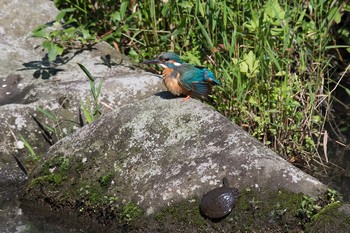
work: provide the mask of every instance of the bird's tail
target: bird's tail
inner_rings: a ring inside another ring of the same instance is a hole
[[[204,80],[209,82],[215,85],[221,85],[220,81],[216,79],[214,74],[210,70],[206,69],[204,71]]]

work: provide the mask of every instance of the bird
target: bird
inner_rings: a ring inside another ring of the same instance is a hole
[[[203,99],[207,99],[211,91],[213,85],[221,85],[221,83],[216,79],[214,73],[204,67],[196,66],[186,63],[175,53],[171,52],[163,52],[158,56],[154,59],[145,61],[146,64],[157,64],[163,68],[162,77],[163,75],[163,81],[168,91],[172,93],[175,96],[187,96],[182,100],[185,101],[191,97]]]

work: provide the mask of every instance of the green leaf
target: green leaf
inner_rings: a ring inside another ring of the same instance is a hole
[[[280,20],[284,20],[285,18],[285,12],[281,7],[278,2],[278,0],[271,0],[267,2],[265,8],[265,20],[269,20],[269,19],[273,20],[277,19]]]
[[[136,51],[132,48],[131,48],[129,52],[129,55],[133,57],[138,57],[139,56]]]
[[[98,99],[97,98],[95,86],[95,80],[93,76],[91,74],[86,68],[86,67],[79,63],[77,63],[79,66],[81,68],[88,78],[90,83],[90,89],[94,100]]]
[[[62,27],[67,26],[74,28],[76,28],[71,25],[73,23],[78,23],[78,21],[76,19],[72,18],[66,21],[62,24]]]
[[[350,89],[345,87],[344,88],[344,89],[349,96],[350,96]]]
[[[276,36],[283,35],[284,31],[284,29],[282,28],[271,28],[271,32],[270,30],[272,36]]]
[[[48,27],[48,25],[47,24],[43,24],[38,26],[33,30],[32,31],[32,32],[36,32]]]
[[[61,21],[64,16],[65,16],[66,12],[62,10],[63,11],[60,11],[56,17],[56,21],[59,22]]]
[[[328,15],[328,17],[327,17],[330,22],[334,22],[333,21],[337,23],[338,25],[341,21],[341,16],[342,16],[340,12],[338,7],[335,7],[331,9]]]
[[[156,21],[156,17],[155,4],[154,0],[150,0],[150,16],[152,20],[152,22],[155,22]]]
[[[94,82],[95,80],[93,76],[91,74],[86,68],[85,66],[79,63],[77,63],[79,66],[87,76],[91,82]]]
[[[54,121],[57,121],[57,117],[51,112],[48,110],[46,110],[39,106],[38,107],[37,105],[36,110],[42,113],[48,118]]]
[[[253,96],[250,96],[248,100],[248,102],[254,106],[257,106],[258,104],[258,103]]]
[[[19,134],[20,139],[24,144],[26,148],[27,148],[31,157],[36,160],[37,158],[38,160],[38,156],[37,156],[29,142],[21,135],[23,134]]]
[[[183,1],[185,2],[178,3],[179,6],[183,8],[187,8],[190,9],[194,6],[192,2],[188,1]]]
[[[243,60],[240,64],[240,70],[241,72],[246,74],[249,77],[255,77],[259,72],[259,62],[256,58],[255,53],[254,55],[253,51],[250,51],[248,54],[244,54],[243,56]]]
[[[246,55],[246,54],[242,57],[244,57],[244,60],[247,64],[250,70],[252,70],[252,68],[254,65],[255,60],[256,58],[255,54],[251,51]]]
[[[52,42],[50,41],[45,41],[42,43],[42,47],[48,50],[49,50],[49,49],[51,46]]]
[[[59,12],[56,17],[56,21],[59,22],[62,20],[67,12],[72,12],[76,10],[76,8],[66,8],[68,9],[64,9]]]
[[[200,13],[201,17],[204,17],[205,16],[204,7],[202,6],[205,6],[205,3],[197,2],[196,4]]]
[[[103,82],[103,80],[100,80],[99,83],[97,90],[97,91],[96,97],[98,97],[94,100],[97,101],[99,96],[100,96]]]
[[[33,30],[31,35],[32,37],[41,38],[47,38],[48,33],[46,31],[47,26],[45,25],[40,25],[40,26]]]
[[[126,14],[127,9],[129,4],[129,1],[125,1],[121,4],[120,9],[120,15],[121,19],[124,19]]]
[[[239,64],[240,70],[241,72],[245,74],[248,73],[248,68],[249,68],[247,63],[246,62],[242,62]]]
[[[84,39],[89,39],[93,36],[90,35],[90,31],[87,29],[82,29],[81,31]]]
[[[50,45],[48,49],[49,50],[48,53],[49,62],[51,62],[55,60],[58,55],[62,55],[62,54],[64,50],[62,46],[54,43],[50,43]]]
[[[86,106],[82,103],[84,102],[81,102],[81,105],[83,112],[85,118],[89,124],[93,122],[93,118],[90,113]]]
[[[122,21],[121,20],[121,15],[119,11],[115,11],[110,17],[111,17],[111,21],[118,22]]]
[[[162,8],[161,13],[164,18],[168,13],[168,11],[169,11],[171,6],[171,2],[169,0]]]

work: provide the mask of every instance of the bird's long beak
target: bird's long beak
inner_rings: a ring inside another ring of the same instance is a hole
[[[158,64],[163,63],[158,59],[153,59],[151,60],[147,60],[142,63],[146,64]]]
[[[167,68],[167,67],[164,63],[164,62],[158,59],[155,59],[151,60],[147,60],[142,63],[147,64],[156,64],[162,67],[163,68]]]

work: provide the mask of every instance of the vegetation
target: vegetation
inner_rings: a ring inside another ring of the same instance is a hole
[[[49,60],[53,60],[65,50],[78,45],[89,45],[99,40],[106,41],[112,44],[116,50],[124,53],[139,61],[164,51],[172,50],[179,53],[186,62],[209,67],[221,81],[223,85],[217,89],[213,96],[213,104],[216,109],[245,129],[254,136],[283,156],[291,162],[310,168],[314,162],[322,164],[327,160],[326,147],[328,135],[324,125],[332,119],[330,111],[330,102],[338,100],[331,97],[334,90],[340,87],[340,82],[349,69],[345,64],[350,51],[349,46],[350,30],[346,24],[344,14],[349,14],[350,8],[348,1],[300,0],[228,1],[224,0],[166,1],[138,1],[134,0],[126,1],[99,0],[93,1],[70,1],[54,0],[55,5],[61,10],[53,25],[43,25],[34,30],[33,36],[44,38],[43,47],[49,50]],[[350,90],[342,86],[349,95]],[[320,156],[319,151],[325,152]],[[343,71],[343,75],[336,75]]]
[[[333,227],[334,230],[328,232],[336,232],[349,228],[349,218],[345,215],[341,216],[341,212],[337,210],[341,204],[335,200],[331,201],[328,196],[336,197],[334,191],[330,190],[324,195],[322,194],[314,199],[306,195],[292,193],[285,190],[272,191],[262,190],[258,192],[246,189],[242,191],[239,200],[231,213],[223,219],[210,221],[200,214],[198,208],[200,200],[196,198],[175,203],[161,209],[155,215],[151,215],[138,220],[130,224],[130,231],[134,230],[170,232],[174,232],[178,231],[183,232],[304,232],[316,232],[311,229],[318,224],[317,228],[322,229],[326,226],[334,224],[336,226],[340,225],[342,227]],[[313,211],[309,218],[304,214],[303,210]],[[314,206],[304,204],[313,199]],[[338,220],[333,218],[334,215],[338,216]],[[327,219],[327,222],[323,222],[322,219]]]
[[[86,98],[86,106],[82,101],[81,104],[85,118],[88,123],[91,123],[98,118],[101,114],[101,105],[99,101],[99,99],[101,92],[103,80],[100,80],[98,85],[96,89],[95,79],[91,74],[83,65],[78,63],[80,67],[84,72],[88,78],[89,80],[90,86],[90,90],[93,100],[93,106],[91,106],[91,102],[90,102],[89,98]]]
[[[325,195],[317,197],[317,198],[305,195],[304,194],[301,202],[300,207],[298,210],[298,215],[304,222],[308,222],[317,215],[320,211],[328,206],[336,204],[336,205],[340,204],[340,202],[336,191],[332,189],[328,189]]]
[[[33,161],[34,162],[39,160],[40,158],[40,156],[36,154],[33,148],[30,144],[25,138],[25,137],[20,134],[19,135],[20,139],[23,143],[24,145],[27,149],[29,153],[28,158],[29,161]]]
[[[128,223],[136,219],[138,219],[142,217],[143,215],[143,210],[134,203],[132,202],[128,202],[127,204],[122,207],[122,209],[121,218],[127,222]]]

